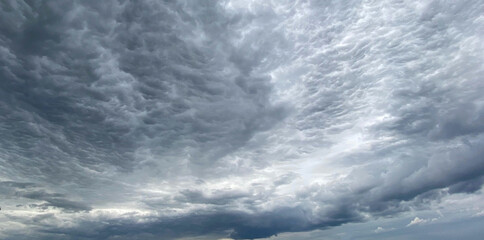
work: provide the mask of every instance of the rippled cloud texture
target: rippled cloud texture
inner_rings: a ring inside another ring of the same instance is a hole
[[[484,2],[479,0],[448,1],[366,0],[251,1],[239,0],[209,1],[7,1],[0,3],[0,239],[246,239],[265,238],[288,239],[455,239],[459,237],[476,239],[484,233],[484,195],[481,188],[484,180]]]

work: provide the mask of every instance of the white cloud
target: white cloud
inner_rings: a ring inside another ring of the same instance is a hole
[[[479,212],[478,212],[473,215],[473,217],[483,217],[484,215],[484,210],[483,210]]]
[[[378,227],[373,231],[376,233],[384,232],[386,230],[382,227]]]
[[[422,219],[418,217],[415,217],[410,223],[405,226],[409,227],[415,225],[420,225],[425,224],[431,222],[437,221],[438,219],[439,218],[426,219]]]

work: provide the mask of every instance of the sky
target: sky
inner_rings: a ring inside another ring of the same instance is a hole
[[[129,240],[133,239],[226,240],[232,239],[321,240],[409,239],[422,240],[480,239],[484,234],[484,71],[484,1],[478,0],[332,0],[282,0],[158,1],[142,0],[30,1],[4,0],[0,5],[0,238],[12,240]]]

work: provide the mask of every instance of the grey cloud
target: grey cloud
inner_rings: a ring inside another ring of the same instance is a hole
[[[0,181],[0,186],[5,187],[14,188],[23,189],[32,187],[37,186],[33,183],[18,182],[10,181],[2,181],[1,183]]]
[[[185,236],[197,236],[217,232],[220,234],[223,232],[229,232],[227,237],[238,239],[251,239],[267,237],[283,232],[291,231],[296,232],[312,230],[318,228],[326,228],[332,226],[336,226],[351,221],[359,221],[360,217],[346,210],[341,210],[328,213],[324,220],[316,222],[311,220],[312,217],[309,209],[302,207],[287,207],[265,212],[254,214],[232,211],[213,213],[206,213],[202,212],[185,216],[174,218],[161,219],[152,223],[139,224],[125,221],[111,222],[100,227],[91,225],[91,223],[87,223],[78,229],[51,229],[46,231],[59,234],[68,234],[73,237],[97,239],[105,239],[111,236],[115,236],[124,239],[144,236],[148,239],[173,239]]]
[[[48,207],[54,207],[63,209],[67,211],[88,211],[92,209],[92,208],[82,203],[65,199],[65,195],[56,193],[49,193],[42,191],[35,191],[33,192],[17,192],[17,196],[18,195],[25,198],[36,200],[46,201],[47,202],[39,205],[35,204],[28,205],[30,206],[42,208],[44,209]]]
[[[239,239],[263,238],[286,232],[302,232],[398,215],[407,211],[429,208],[435,202],[461,194],[480,195],[484,173],[484,128],[482,46],[482,2],[470,0],[454,3],[430,0],[412,4],[403,1],[313,1],[252,3],[225,1],[4,1],[0,3],[0,193],[9,208],[17,205],[32,215],[26,217],[12,211],[9,220],[34,227],[41,239],[156,239],[224,235]],[[7,238],[23,239],[10,223]],[[62,221],[68,222],[70,227],[60,226]]]
[[[22,198],[36,201],[34,203],[27,201],[26,204],[29,207],[43,209],[48,209],[48,207],[52,207],[61,209],[64,211],[73,212],[84,211],[88,211],[93,209],[86,204],[81,202],[70,200],[65,194],[55,193],[51,193],[43,189],[38,184],[22,182],[4,181],[0,183],[0,188],[4,195],[8,196],[15,199]],[[22,207],[22,205],[17,205],[17,207]]]
[[[182,202],[197,203],[211,204],[220,205],[224,205],[230,203],[231,201],[250,196],[246,193],[233,191],[227,190],[229,191],[220,190],[211,192],[209,196],[208,196],[201,191],[191,190],[181,191],[181,196],[176,198],[177,200]]]
[[[278,177],[274,182],[274,185],[277,186],[288,184],[289,184],[295,180],[295,179],[299,177],[297,174],[292,173],[288,173]]]
[[[484,179],[483,177],[479,177],[471,180],[459,182],[450,186],[449,187],[449,193],[473,193],[477,191],[481,188],[484,183]]]
[[[177,158],[181,148],[186,148],[196,169],[211,162],[242,146],[255,132],[268,129],[284,116],[284,108],[268,103],[269,78],[249,71],[250,65],[258,65],[250,55],[245,61],[237,56],[247,55],[233,47],[228,40],[218,37],[232,31],[231,26],[237,24],[237,19],[226,18],[215,3],[203,4],[197,12],[186,12],[185,5],[173,3],[169,4],[145,1],[140,3],[126,2],[120,7],[113,2],[102,4],[88,1],[85,6],[72,3],[40,2],[25,7],[33,16],[27,15],[15,30],[15,34],[3,34],[4,43],[17,61],[8,63],[9,74],[3,75],[5,96],[11,103],[4,106],[3,112],[19,113],[15,115],[7,114],[3,121],[7,126],[4,135],[10,137],[12,142],[22,142],[22,146],[16,145],[21,156],[27,157],[37,149],[56,148],[48,152],[49,156],[34,156],[57,162],[56,157],[78,162],[82,166],[95,170],[100,168],[96,159],[102,158],[103,162],[123,170],[132,170],[137,163],[133,152],[144,149],[159,158]],[[199,15],[216,17],[201,20],[209,29],[198,28]],[[225,61],[234,62],[233,66],[228,66],[229,74],[222,72]],[[25,105],[23,113],[9,107],[18,104]],[[198,34],[205,34],[207,38],[198,43]],[[211,21],[222,22],[221,26],[207,23]],[[46,166],[40,165],[38,169],[47,172]],[[19,129],[24,129],[25,133],[14,133]],[[42,159],[38,164],[48,162]],[[31,127],[39,129],[36,133]]]

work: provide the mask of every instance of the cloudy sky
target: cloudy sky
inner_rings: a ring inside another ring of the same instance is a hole
[[[277,239],[282,240],[349,239],[481,239],[484,231],[484,111],[484,0],[423,0],[316,0],[126,1],[30,1],[4,0],[0,5],[0,238],[13,240],[42,239],[122,239],[182,239],[186,240],[231,239]]]

